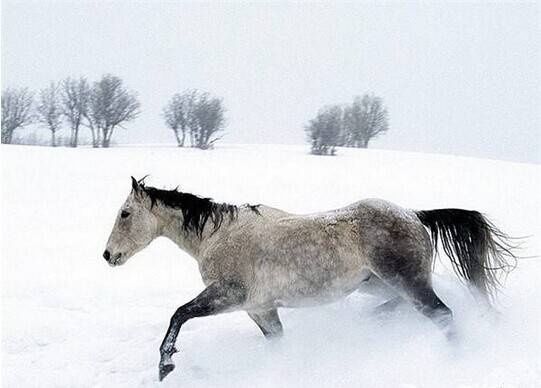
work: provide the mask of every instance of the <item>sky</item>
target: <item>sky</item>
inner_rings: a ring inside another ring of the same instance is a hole
[[[173,132],[165,126],[161,113],[164,105],[174,93],[193,88],[207,91],[223,98],[227,111],[227,129],[223,142],[305,144],[304,125],[325,105],[351,102],[355,96],[370,92],[381,97],[389,112],[390,131],[369,145],[374,148],[453,154],[534,163],[541,163],[540,3],[355,2],[351,3],[272,2],[48,1],[5,1],[1,2],[2,87],[27,87],[37,90],[68,76],[85,76],[94,81],[107,72],[120,76],[128,88],[137,92],[142,105],[141,115],[124,129],[118,129],[113,140],[119,143],[173,143]]]

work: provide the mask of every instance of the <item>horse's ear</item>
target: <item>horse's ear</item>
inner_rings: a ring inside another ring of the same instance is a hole
[[[132,176],[131,175],[132,189],[133,191],[137,193],[139,191],[140,187],[138,181]]]

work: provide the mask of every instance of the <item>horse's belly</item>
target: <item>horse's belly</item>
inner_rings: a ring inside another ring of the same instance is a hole
[[[360,270],[355,273],[341,274],[321,274],[321,276],[314,276],[314,274],[302,273],[275,274],[271,281],[266,284],[272,296],[273,304],[277,307],[298,307],[319,305],[333,302],[342,299],[357,289],[361,283],[369,277],[371,271],[365,270]],[[264,286],[264,281],[259,286]]]
[[[279,298],[274,301],[274,305],[277,307],[286,307],[291,308],[316,306],[335,302],[344,298],[353,292],[357,288],[351,288],[349,289],[338,290],[334,292],[320,292],[312,294],[302,294],[287,296],[284,298]]]

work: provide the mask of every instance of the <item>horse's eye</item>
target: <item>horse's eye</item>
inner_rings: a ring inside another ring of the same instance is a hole
[[[121,218],[126,218],[131,214],[127,211],[122,211],[121,214]]]

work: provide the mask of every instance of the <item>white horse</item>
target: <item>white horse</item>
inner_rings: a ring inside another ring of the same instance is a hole
[[[433,291],[431,280],[434,251],[440,239],[457,273],[472,284],[482,295],[491,296],[499,284],[499,270],[507,271],[512,267],[507,260],[515,258],[505,235],[478,212],[458,209],[413,211],[379,199],[363,200],[337,210],[308,215],[295,215],[263,205],[248,205],[238,206],[216,203],[211,200],[175,190],[163,190],[146,186],[132,177],[132,190],[119,212],[103,256],[111,266],[121,265],[159,236],[166,236],[197,260],[206,289],[194,299],[178,308],[171,318],[170,325],[160,348],[159,377],[160,381],[175,368],[171,356],[176,352],[175,343],[181,327],[188,319],[244,309],[268,339],[280,335],[283,329],[276,309],[280,307],[298,307],[331,302],[344,297],[368,283],[384,287],[394,296],[385,305],[392,306],[406,300],[450,335],[452,331],[452,312]]]

